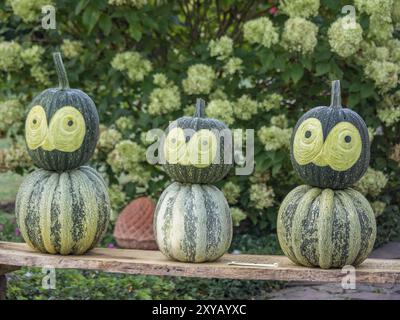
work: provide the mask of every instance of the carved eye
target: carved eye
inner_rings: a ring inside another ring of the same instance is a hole
[[[206,129],[202,129],[194,134],[189,142],[188,147],[188,151],[190,159],[191,164],[196,167],[201,168],[210,166],[216,157],[218,148],[217,143],[217,139],[212,131]]]
[[[79,110],[71,106],[65,106],[60,109],[55,113],[51,119],[49,126],[49,139],[57,150],[65,152],[72,152],[80,148],[83,142],[85,136],[86,130],[85,120]]]
[[[302,122],[296,131],[293,143],[293,154],[296,161],[299,165],[304,165],[309,163],[313,161],[320,152],[322,148],[324,143],[323,138],[323,132],[321,123],[318,119],[314,118],[310,118]]]
[[[338,171],[344,171],[352,167],[360,157],[362,149],[362,140],[358,129],[354,125],[349,122],[340,122],[332,128],[325,142],[324,147],[325,158],[331,168]]]
[[[46,114],[42,106],[36,104],[30,111],[27,117],[25,124],[25,138],[29,149],[34,150],[38,148],[42,143],[45,139],[47,134],[47,121]]]
[[[167,162],[171,164],[178,164],[185,165],[189,164],[187,156],[187,151],[184,131],[180,128],[173,128],[168,134],[165,140],[164,145],[164,156]]]

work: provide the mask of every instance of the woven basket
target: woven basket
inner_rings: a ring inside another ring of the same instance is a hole
[[[154,236],[153,229],[153,220],[155,205],[153,201],[146,197],[140,197],[131,202],[121,213],[117,219],[114,231],[114,236],[119,247],[133,249],[154,250],[158,249]]]

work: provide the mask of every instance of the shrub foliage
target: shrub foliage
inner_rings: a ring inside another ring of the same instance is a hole
[[[398,76],[400,71],[399,1],[385,0],[356,0],[352,3],[356,10],[355,22],[342,14],[340,9],[350,1],[310,0],[276,1],[195,0],[191,1],[121,0],[86,0],[60,1],[1,0],[0,5],[0,136],[9,140],[8,148],[0,151],[0,170],[13,170],[23,173],[33,169],[23,143],[24,111],[33,97],[44,89],[57,84],[51,54],[56,49],[63,53],[71,85],[87,92],[96,102],[102,123],[100,139],[92,165],[100,171],[108,181],[113,207],[116,213],[131,199],[145,193],[156,199],[169,180],[159,166],[153,166],[146,162],[145,152],[148,145],[144,135],[150,128],[165,128],[169,121],[193,112],[195,99],[201,97],[210,103],[206,114],[224,121],[232,128],[255,129],[255,172],[250,176],[236,176],[232,174],[218,185],[225,191],[234,210],[236,226],[243,218],[248,220],[244,225],[266,233],[274,232],[277,209],[282,199],[293,187],[301,182],[292,169],[288,150],[291,131],[300,115],[314,106],[329,104],[330,80],[340,79],[342,83],[343,102],[363,116],[370,130],[372,141],[371,168],[357,186],[369,199],[379,214],[379,243],[399,235],[400,143],[399,139],[400,95]],[[44,30],[41,23],[41,6],[52,3],[57,9],[56,30]]]

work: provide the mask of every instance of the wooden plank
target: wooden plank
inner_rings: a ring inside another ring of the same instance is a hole
[[[0,264],[0,275],[3,275],[19,269],[21,268],[17,266],[6,265]]]
[[[69,268],[98,270],[110,272],[133,274],[159,275],[193,277],[240,279],[297,281],[318,282],[331,282],[340,283],[345,275],[340,269],[327,270],[297,266],[284,256],[238,255],[225,254],[218,262],[194,264],[171,261],[166,258],[158,251],[96,248],[85,255],[77,256],[67,256],[43,254],[34,251],[24,244],[0,242],[0,264],[15,266],[50,266],[56,268]],[[392,284],[400,283],[400,260],[369,259],[356,269],[356,283],[388,283]],[[228,265],[231,261],[246,263],[257,263],[268,264],[279,263],[277,268],[261,268],[243,267]]]
[[[6,299],[7,287],[7,279],[5,275],[0,275],[0,300],[4,300]]]

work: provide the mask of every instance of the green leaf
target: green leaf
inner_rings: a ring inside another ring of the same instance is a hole
[[[101,13],[102,12],[92,9],[94,8],[88,7],[87,7],[84,12],[82,18],[82,22],[87,28],[88,34],[90,34],[95,26],[99,20]]]
[[[106,36],[110,34],[112,27],[112,22],[111,18],[107,15],[102,15],[100,18],[99,22],[99,26],[102,31],[103,31]]]
[[[352,108],[353,107],[357,105],[360,101],[360,94],[352,93],[354,94],[351,94],[348,100],[348,106]]]
[[[325,63],[327,62],[323,63],[319,63],[316,65],[316,69],[315,76],[320,76],[325,74],[329,72],[330,71],[330,67],[329,63]]]
[[[291,77],[294,83],[296,83],[301,79],[304,74],[304,68],[299,64],[295,64],[292,68],[290,74]]]
[[[304,68],[305,68],[310,71],[312,70],[312,59],[309,57],[302,57],[300,60],[300,61]]]
[[[140,41],[142,37],[142,33],[140,29],[134,26],[131,26],[129,29],[129,33],[133,39],[137,40],[135,41]]]
[[[86,8],[86,7],[89,3],[90,0],[80,0],[75,8],[75,15],[79,15],[82,11],[82,10]]]
[[[291,70],[289,69],[281,73],[282,80],[287,84],[290,82],[291,76]]]
[[[374,87],[371,85],[364,84],[361,89],[360,91],[361,97],[361,99],[365,99],[370,97],[373,96],[374,96],[375,92]]]

